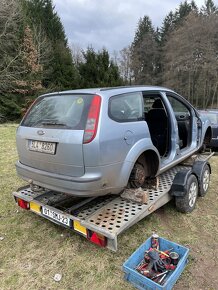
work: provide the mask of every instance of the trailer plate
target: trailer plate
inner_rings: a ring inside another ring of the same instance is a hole
[[[65,215],[61,213],[59,213],[56,211],[54,211],[54,210],[47,207],[42,206],[42,215],[43,215],[50,218],[51,219],[66,226],[70,227],[70,218]]]

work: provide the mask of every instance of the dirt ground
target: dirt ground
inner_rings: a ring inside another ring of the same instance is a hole
[[[173,289],[178,290],[190,289],[195,290],[218,290],[218,284],[218,155],[211,159],[212,171],[210,188],[205,198],[199,198],[196,208],[191,214],[182,214],[177,212],[172,201],[133,226],[118,237],[118,249],[116,253],[95,246],[82,237],[72,232],[50,222],[32,213],[18,208],[10,193],[26,183],[17,177],[14,164],[17,158],[15,143],[16,124],[0,125],[0,257],[0,290],[7,290],[25,289],[40,290],[58,289],[65,290],[75,290],[136,289],[123,279],[122,265],[125,261],[151,234],[155,229],[160,236],[188,247],[190,251],[188,264]],[[56,273],[62,274],[61,282],[55,282],[53,278]]]

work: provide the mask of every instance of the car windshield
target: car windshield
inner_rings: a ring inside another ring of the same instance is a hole
[[[27,114],[24,119],[21,125],[28,127],[59,127],[69,129],[74,129],[81,130],[85,128],[86,121],[89,108],[93,95],[55,95],[53,96],[47,96],[39,98]]]

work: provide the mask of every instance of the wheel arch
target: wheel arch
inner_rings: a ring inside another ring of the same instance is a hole
[[[193,173],[195,174],[198,179],[199,181],[200,179],[202,174],[203,168],[204,170],[205,165],[208,165],[210,172],[211,175],[211,167],[210,163],[206,160],[207,161],[195,161],[195,162],[192,168]]]
[[[128,154],[123,165],[121,172],[122,183],[123,183],[125,187],[127,185],[132,171],[135,164],[139,159],[143,166],[146,162],[146,166],[147,174],[151,174],[151,176],[155,176],[158,174],[160,166],[160,156],[157,150],[153,145],[154,144],[149,144],[145,147],[144,145],[147,140],[143,139],[145,140],[140,140],[139,144],[134,148],[132,148]]]
[[[208,126],[205,132],[203,139],[203,145],[208,146],[210,143],[212,139],[212,130],[211,126]]]
[[[156,152],[150,149],[144,151],[136,160],[134,164],[137,162],[141,163],[145,169],[147,176],[155,177],[159,171],[160,161],[159,157]]]

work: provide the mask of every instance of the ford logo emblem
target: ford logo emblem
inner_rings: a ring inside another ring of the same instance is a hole
[[[39,135],[44,135],[46,133],[42,130],[38,130],[37,133]]]

